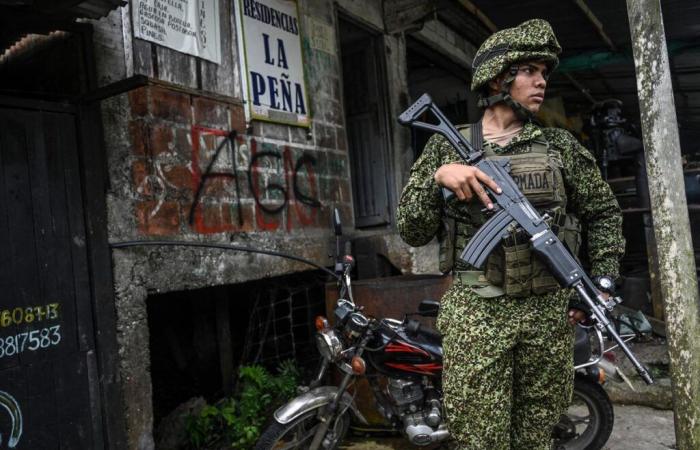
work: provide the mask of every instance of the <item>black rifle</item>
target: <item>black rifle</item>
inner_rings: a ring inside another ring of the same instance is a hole
[[[624,352],[647,384],[653,384],[653,379],[632,353],[605,314],[604,309],[611,311],[621,299],[615,297],[605,298],[570,252],[552,231],[544,217],[540,215],[522,193],[510,175],[509,161],[505,159],[494,161],[483,157],[483,152],[476,150],[434,104],[428,94],[423,94],[418,100],[399,116],[398,120],[402,124],[438,133],[447,139],[461,157],[469,164],[478,168],[493,179],[503,191],[499,194],[486,187],[488,194],[494,201],[494,214],[474,235],[459,257],[467,263],[477,268],[482,268],[488,256],[501,242],[502,238],[508,236],[508,230],[514,222],[529,235],[533,251],[548,267],[552,274],[563,288],[573,288],[589,308],[596,327],[602,331],[607,331],[608,335]],[[418,121],[419,117],[428,111],[437,120],[437,124]],[[447,198],[453,194],[443,187],[443,195]]]

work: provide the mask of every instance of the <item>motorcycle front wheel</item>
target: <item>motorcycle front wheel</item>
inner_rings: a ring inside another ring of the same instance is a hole
[[[573,401],[566,414],[561,417],[554,430],[555,444],[554,448],[558,450],[601,450],[609,438],[613,428],[614,420],[613,406],[605,390],[597,383],[577,377],[574,386]]]
[[[324,406],[308,412],[285,424],[279,423],[276,419],[265,429],[255,446],[255,450],[278,450],[307,449],[310,445],[320,422],[319,415]],[[334,420],[324,438],[320,448],[327,450],[333,450],[338,448],[349,428],[350,422],[349,413],[345,412]]]

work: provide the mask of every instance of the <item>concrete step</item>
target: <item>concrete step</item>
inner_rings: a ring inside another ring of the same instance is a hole
[[[641,379],[627,357],[618,349],[614,349],[615,362],[631,382],[633,389],[623,382],[608,381],[604,386],[613,402],[622,404],[646,406],[658,409],[669,410],[673,408],[670,375],[668,371],[669,365],[669,359],[666,341],[662,338],[653,338],[647,342],[631,342],[627,344],[641,363],[649,369],[655,383],[649,386]]]
[[[603,450],[655,450],[676,449],[673,418],[673,411],[667,411],[636,405],[614,405],[615,422],[611,436]],[[353,436],[340,448],[344,450],[402,450],[424,448],[413,446],[403,439],[396,437],[377,437]]]

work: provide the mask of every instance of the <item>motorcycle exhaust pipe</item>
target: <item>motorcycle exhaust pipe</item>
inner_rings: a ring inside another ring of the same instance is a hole
[[[629,379],[619,367],[612,362],[604,358],[602,358],[596,365],[605,372],[613,381],[626,383],[633,392],[637,392],[633,385]]]

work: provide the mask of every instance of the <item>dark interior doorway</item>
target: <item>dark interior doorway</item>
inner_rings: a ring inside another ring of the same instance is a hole
[[[340,17],[339,22],[340,45],[342,60],[343,90],[346,128],[349,148],[355,217],[355,226],[360,228],[386,225],[390,220],[392,208],[389,191],[390,169],[388,153],[389,145],[386,99],[386,80],[384,62],[383,35],[373,32],[346,18]]]
[[[282,361],[293,360],[303,378],[310,379],[320,359],[316,350],[314,321],[316,316],[325,314],[324,287],[327,279],[325,274],[313,271],[289,275],[231,285],[176,292],[149,296],[147,304],[154,418],[156,429],[163,418],[181,404],[195,397],[204,397],[209,403],[234,393],[239,368],[243,365],[260,365],[274,372]]]
[[[480,112],[476,106],[476,97],[469,92],[470,74],[468,70],[453,62],[448,57],[437,52],[415,38],[407,35],[406,42],[406,55],[409,95],[411,102],[416,101],[423,93],[428,93],[437,105],[454,124],[462,124],[476,121]],[[432,133],[412,128],[412,143],[415,159],[419,156]]]

